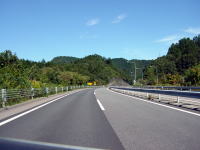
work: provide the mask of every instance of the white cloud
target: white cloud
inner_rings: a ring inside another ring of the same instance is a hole
[[[118,23],[125,19],[127,16],[126,14],[121,14],[115,18],[112,22],[113,23]]]
[[[186,28],[188,29],[184,30],[186,33],[195,34],[200,34],[200,28]]]
[[[88,20],[86,23],[87,26],[93,26],[99,23],[101,21],[97,18],[93,18],[95,19]]]
[[[171,36],[167,36],[158,40],[154,41],[157,43],[159,43],[168,42],[173,43],[177,41],[179,40],[177,39],[181,38],[177,35],[169,35]]]

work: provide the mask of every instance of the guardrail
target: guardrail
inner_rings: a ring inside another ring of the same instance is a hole
[[[172,90],[187,91],[199,91],[200,93],[200,87],[188,86],[141,86],[139,87],[134,87],[137,88],[154,89],[167,90]]]
[[[152,89],[167,90],[171,90],[186,91],[197,91],[198,92],[199,91],[200,93],[200,87],[198,86],[132,86],[132,88],[136,88],[140,89],[138,88],[148,89]],[[114,87],[126,87],[127,89],[127,86],[111,86]]]
[[[198,98],[194,98],[186,97],[178,95],[179,96],[172,95],[168,95],[157,93],[153,93],[138,91],[131,90],[127,88],[122,88],[110,87],[110,89],[116,92],[117,92],[141,98],[146,99],[153,101],[169,104],[181,107],[192,109],[200,111],[200,99]]]
[[[21,102],[19,101],[24,101],[28,99],[33,99],[39,97],[44,97],[44,96],[48,97],[48,95],[56,94],[59,93],[69,91],[75,89],[87,87],[89,87],[90,86],[79,85],[78,86],[74,86],[58,87],[49,87],[39,88],[21,89],[1,89],[0,92],[0,107],[6,107],[7,105],[11,105]]]

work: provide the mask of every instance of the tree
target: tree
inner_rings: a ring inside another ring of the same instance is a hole
[[[198,62],[199,61],[197,56],[199,55],[198,52],[198,48],[194,41],[188,38],[183,38],[176,44],[172,44],[168,51],[167,56],[170,60],[175,62],[177,70],[181,73],[182,73],[187,69],[197,64]]]
[[[195,86],[200,85],[200,64],[198,65],[197,65],[187,70],[186,69],[185,76],[185,81],[187,85],[197,85]]]
[[[0,53],[0,67],[2,68],[8,65],[10,65],[16,63],[18,60],[17,56],[15,54],[11,54],[13,53],[9,50],[5,50],[4,52]]]
[[[144,78],[145,76],[145,81],[147,85],[155,85],[156,83],[156,77],[155,68],[151,66],[150,66],[146,68],[145,71]]]

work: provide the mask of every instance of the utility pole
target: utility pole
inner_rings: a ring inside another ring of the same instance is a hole
[[[134,61],[135,72],[135,74],[134,78],[135,76],[134,85],[136,82],[136,78],[137,80],[136,75],[137,77],[136,70],[136,63]]]
[[[136,70],[140,68],[136,68],[136,63],[135,62],[127,61],[129,63],[134,63],[134,85],[135,85],[137,77],[137,75]]]
[[[144,80],[143,77],[144,76],[143,72],[143,68],[141,68],[142,72],[142,80]]]
[[[158,85],[158,70],[156,65],[156,71],[157,83]]]

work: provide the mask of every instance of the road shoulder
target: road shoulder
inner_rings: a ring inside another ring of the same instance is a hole
[[[48,97],[44,97],[38,98],[31,100],[26,101],[22,103],[11,106],[9,106],[6,108],[1,108],[0,111],[0,119],[1,121],[5,119],[15,115],[23,112],[33,108],[37,106],[41,105],[58,98],[63,96],[66,95],[83,90],[85,89],[77,89],[79,90],[70,91],[58,94],[52,95]]]

